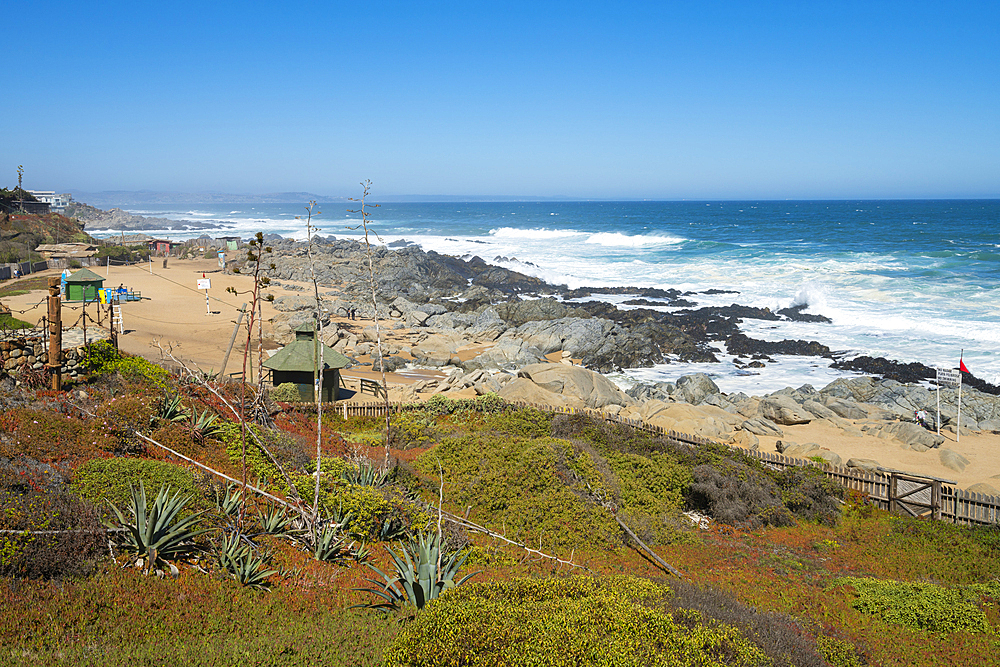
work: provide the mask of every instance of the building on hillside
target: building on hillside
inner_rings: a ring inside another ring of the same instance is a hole
[[[64,211],[66,207],[72,203],[72,196],[68,193],[57,193],[53,191],[46,191],[28,190],[39,202],[48,203],[52,211],[60,212]]]
[[[75,259],[91,257],[97,254],[97,246],[92,244],[84,243],[61,243],[57,244],[43,244],[38,246],[35,250],[46,260],[71,259]]]
[[[45,215],[50,213],[50,204],[46,202],[19,200],[13,202],[13,211],[22,211],[23,213],[37,215]]]
[[[163,256],[169,255],[175,248],[181,245],[181,243],[163,239],[151,239],[146,242],[152,255]]]
[[[271,357],[263,362],[263,366],[271,370],[273,387],[287,382],[296,385],[301,401],[314,401],[314,376],[316,361],[315,321],[310,321],[301,325],[295,330],[296,340],[284,347]],[[320,342],[319,345],[322,349],[322,402],[330,402],[339,400],[340,370],[350,365],[350,359]]]
[[[230,250],[236,250],[239,248],[241,240],[239,236],[225,236],[223,237],[217,237],[216,240],[221,241],[225,243],[225,249]]]
[[[99,298],[98,290],[102,289],[105,278],[87,269],[81,269],[66,278],[65,283],[66,295],[66,301],[97,301]]]

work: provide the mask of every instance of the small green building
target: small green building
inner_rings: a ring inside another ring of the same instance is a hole
[[[271,370],[273,386],[288,383],[296,384],[302,401],[314,401],[313,388],[317,342],[315,336],[314,322],[306,322],[295,330],[296,340],[282,348],[272,357],[264,361],[263,366]],[[348,358],[320,342],[318,346],[322,348],[322,401],[327,402],[336,401],[339,397],[340,369],[347,367],[350,363]]]
[[[95,301],[99,300],[98,290],[103,287],[104,278],[89,270],[84,268],[67,277],[65,281],[66,289],[66,301]]]

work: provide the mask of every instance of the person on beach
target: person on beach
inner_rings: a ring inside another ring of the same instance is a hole
[[[925,410],[921,409],[916,411],[915,412],[915,420],[917,424],[928,429],[932,428],[928,425],[927,418],[927,414]]]

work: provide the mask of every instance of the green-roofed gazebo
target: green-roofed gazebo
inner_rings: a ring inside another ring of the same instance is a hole
[[[66,301],[94,301],[99,299],[98,290],[102,288],[105,278],[85,268],[84,268],[67,277],[65,281],[66,289]]]
[[[272,386],[288,383],[296,385],[302,401],[314,401],[313,388],[315,364],[316,344],[314,326],[313,322],[307,322],[296,329],[296,340],[284,347],[262,364],[272,371]],[[323,364],[322,401],[327,402],[335,401],[339,399],[340,369],[347,367],[351,363],[347,357],[320,342]]]

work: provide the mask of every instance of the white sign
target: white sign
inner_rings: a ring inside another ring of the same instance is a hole
[[[938,368],[936,378],[939,384],[945,386],[959,386],[961,382],[961,375],[959,370]]]
[[[204,278],[197,280],[197,288],[206,290],[211,289],[211,279]]]

